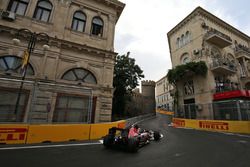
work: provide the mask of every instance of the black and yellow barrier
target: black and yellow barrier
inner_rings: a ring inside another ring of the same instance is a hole
[[[176,127],[180,127],[191,128],[200,130],[215,131],[225,132],[236,133],[241,133],[250,134],[250,121],[233,121],[215,120],[199,120],[187,119],[177,118],[173,118],[173,126]]]
[[[33,124],[32,125],[24,124],[0,124],[0,143],[5,144],[30,144],[34,143],[53,142],[59,142],[77,140],[85,140],[100,139],[108,133],[108,129],[112,127],[116,127],[125,128],[126,120],[122,121],[108,123],[92,124],[41,124],[37,125]]]
[[[57,124],[55,125],[29,125],[29,129],[26,143],[30,144],[33,143],[52,142],[70,141],[73,140],[89,140],[90,126],[89,124]]]

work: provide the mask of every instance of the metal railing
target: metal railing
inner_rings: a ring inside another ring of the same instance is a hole
[[[92,106],[93,100],[92,89],[79,86],[75,86],[42,82],[24,81],[24,91],[21,92],[20,101],[18,108],[18,112],[15,112],[16,101],[18,94],[18,87],[21,81],[14,79],[0,78],[1,85],[5,85],[4,87],[0,87],[0,123],[12,122],[13,123],[54,123],[52,122],[61,123],[91,123],[92,115]],[[6,86],[6,85],[11,85],[10,87]]]
[[[211,29],[207,32],[207,36],[208,38],[212,35],[216,35],[220,36],[220,37],[232,42],[232,39],[227,35],[213,28],[209,28]]]
[[[216,102],[204,104],[187,104],[180,106],[179,107],[177,111],[175,113],[175,117],[179,118],[194,119],[202,119],[207,120],[205,119],[214,120],[246,120],[244,121],[250,120],[250,101],[248,100],[228,100],[226,101]]]
[[[238,71],[237,70],[235,63],[229,61],[229,60],[221,58],[222,59],[213,59],[212,63],[210,65],[211,69],[217,68],[218,67],[222,67],[234,72]]]

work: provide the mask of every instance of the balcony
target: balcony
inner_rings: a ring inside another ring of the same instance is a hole
[[[215,73],[225,75],[230,75],[235,74],[237,69],[236,70],[236,65],[233,63],[225,59],[214,59],[212,63],[210,65],[210,70],[214,72]]]
[[[235,46],[235,54],[237,59],[242,59],[244,56],[246,59],[250,59],[250,48],[247,47],[243,45],[239,44]]]
[[[232,91],[228,91],[216,93],[213,95],[213,99],[216,100],[232,99],[233,98],[248,98],[249,100],[250,96],[250,91],[248,90],[230,90]]]
[[[223,48],[231,45],[232,43],[232,39],[228,36],[222,33],[215,29],[210,29],[207,33],[205,39],[206,41],[216,45],[217,46],[221,48]]]

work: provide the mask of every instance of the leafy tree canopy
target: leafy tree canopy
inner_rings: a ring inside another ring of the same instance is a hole
[[[142,78],[144,78],[143,72],[140,67],[136,64],[135,63],[135,59],[129,57],[129,53],[130,55],[129,51],[126,55],[118,55],[116,58],[116,60],[114,70],[114,76],[113,85],[116,90],[121,91],[131,92],[134,88],[139,85],[139,80]]]
[[[113,115],[125,116],[124,115],[124,113],[126,101],[128,96],[136,86],[140,85],[139,84],[139,80],[144,77],[143,72],[140,67],[136,64],[135,63],[135,59],[129,57],[129,52],[125,55],[118,55],[116,58],[115,67],[114,65],[114,70],[113,87],[115,88],[113,100],[113,105],[112,109],[113,111]]]

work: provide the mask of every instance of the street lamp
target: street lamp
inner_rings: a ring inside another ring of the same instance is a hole
[[[26,55],[26,62],[23,61],[22,65],[23,69],[22,69],[23,71],[21,84],[19,89],[16,103],[14,112],[16,121],[18,120],[18,115],[17,117],[18,112],[18,108],[21,94],[23,88],[23,84],[25,79],[28,65],[29,64],[30,56],[34,49],[37,41],[43,41],[45,44],[43,46],[44,49],[47,50],[49,49],[49,44],[48,46],[49,40],[49,36],[45,33],[39,33],[33,32],[28,29],[23,29],[25,28],[21,29],[20,29],[17,31],[16,38],[13,39],[13,43],[17,45],[21,42],[20,41],[19,37],[22,35],[28,40],[28,44],[26,54],[24,57],[24,59]],[[25,52],[24,53],[25,55]]]

